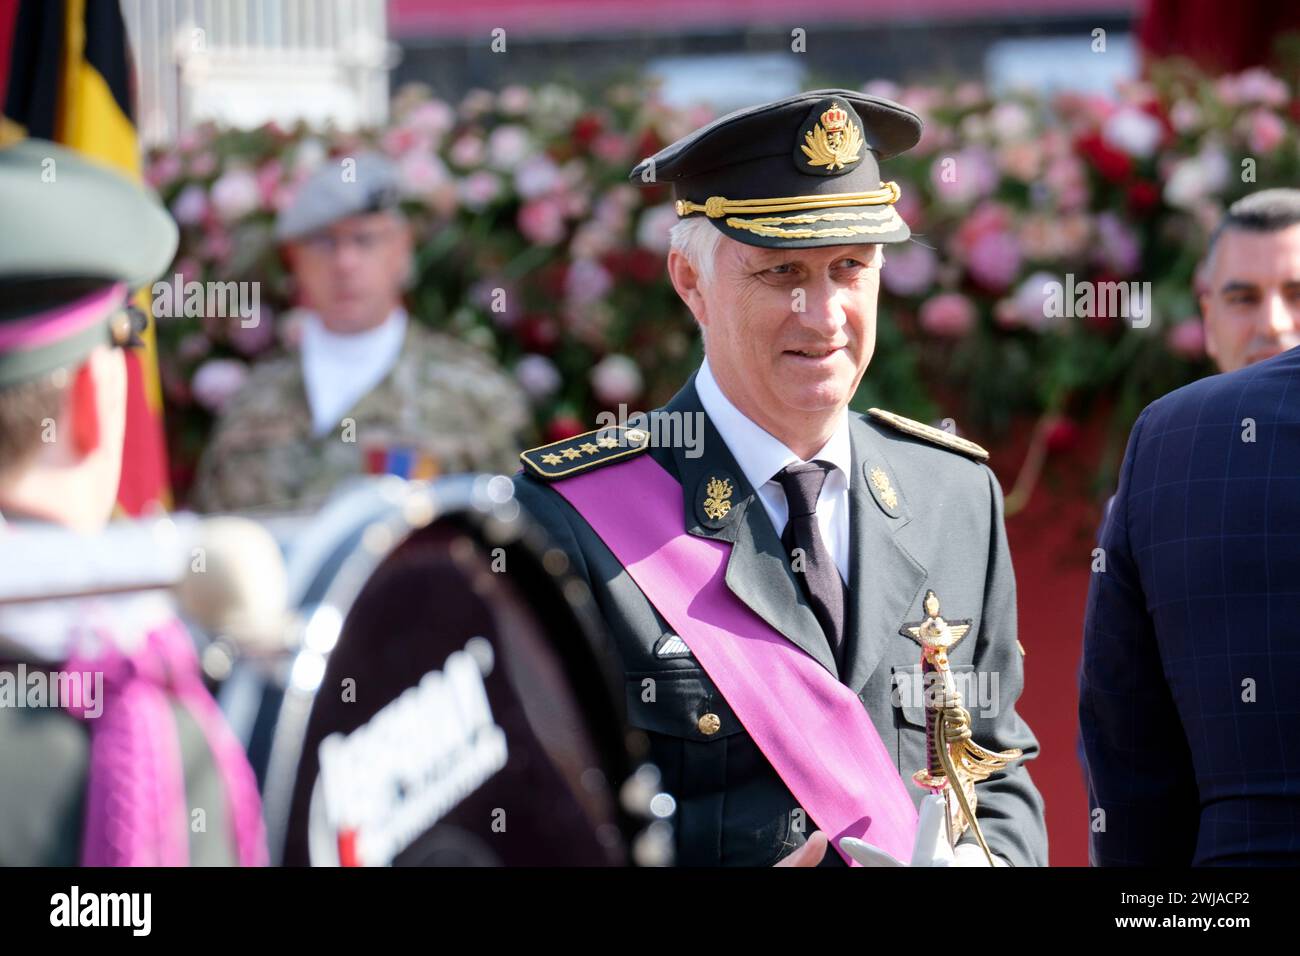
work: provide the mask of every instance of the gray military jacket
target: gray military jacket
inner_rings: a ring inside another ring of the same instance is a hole
[[[910,777],[925,766],[924,702],[920,678],[920,647],[904,630],[923,621],[926,591],[934,590],[948,622],[970,621],[970,631],[948,656],[966,707],[972,715],[973,740],[991,750],[1023,749],[1026,760],[1037,755],[1038,742],[1014,708],[1023,686],[1022,652],[1017,640],[1015,584],[1003,521],[1002,493],[993,473],[980,461],[850,412],[853,471],[850,482],[850,574],[843,673],[838,670],[815,616],[798,586],[776,529],[698,400],[693,378],[660,412],[699,415],[704,424],[702,451],[692,459],[684,447],[653,447],[647,453],[683,486],[682,530],[732,543],[725,583],[741,601],[856,692],[917,804],[925,793]],[[646,733],[667,789],[677,800],[676,841],[678,865],[771,865],[794,850],[816,829],[709,678],[602,541],[548,481],[526,469],[514,479],[518,498],[568,555],[573,571],[586,581],[623,658],[628,723]],[[1047,865],[1047,844],[1042,801],[1022,760],[978,785],[978,818],[991,849],[1015,865]],[[713,477],[730,478],[735,490],[724,520],[708,519],[702,504]],[[828,849],[826,863],[839,863],[838,854]]]

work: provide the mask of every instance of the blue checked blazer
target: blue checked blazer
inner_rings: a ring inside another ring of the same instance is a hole
[[[1103,523],[1089,591],[1080,679],[1080,725],[1090,806],[1090,858],[1093,865],[1300,865],[1300,472],[1300,352],[1298,348],[1246,369],[1201,380],[1161,398],[1142,412],[1131,433],[1118,489]]]

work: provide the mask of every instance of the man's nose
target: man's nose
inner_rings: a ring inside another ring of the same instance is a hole
[[[801,324],[825,334],[833,334],[847,323],[847,313],[845,300],[846,292],[828,279],[823,281],[808,283],[796,290],[793,303],[793,309],[800,318]],[[803,309],[799,308],[799,291],[802,291]]]

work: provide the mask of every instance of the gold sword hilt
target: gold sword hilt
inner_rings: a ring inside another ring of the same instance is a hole
[[[995,752],[983,748],[972,739],[970,714],[963,706],[949,667],[947,652],[962,639],[970,628],[970,622],[948,622],[939,616],[939,602],[933,591],[929,591],[924,602],[927,617],[919,625],[906,628],[922,647],[922,685],[925,695],[927,766],[913,775],[914,783],[944,797],[951,843],[955,844],[969,825],[992,867],[993,856],[984,838],[975,813],[977,801],[974,785],[1024,755],[1020,749]]]

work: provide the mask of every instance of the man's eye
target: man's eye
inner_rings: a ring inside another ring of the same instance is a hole
[[[859,260],[851,258],[846,258],[838,261],[835,265],[836,269],[852,269],[865,267],[865,264]]]
[[[789,263],[783,263],[767,268],[766,272],[773,275],[787,275],[793,272],[794,266]]]

